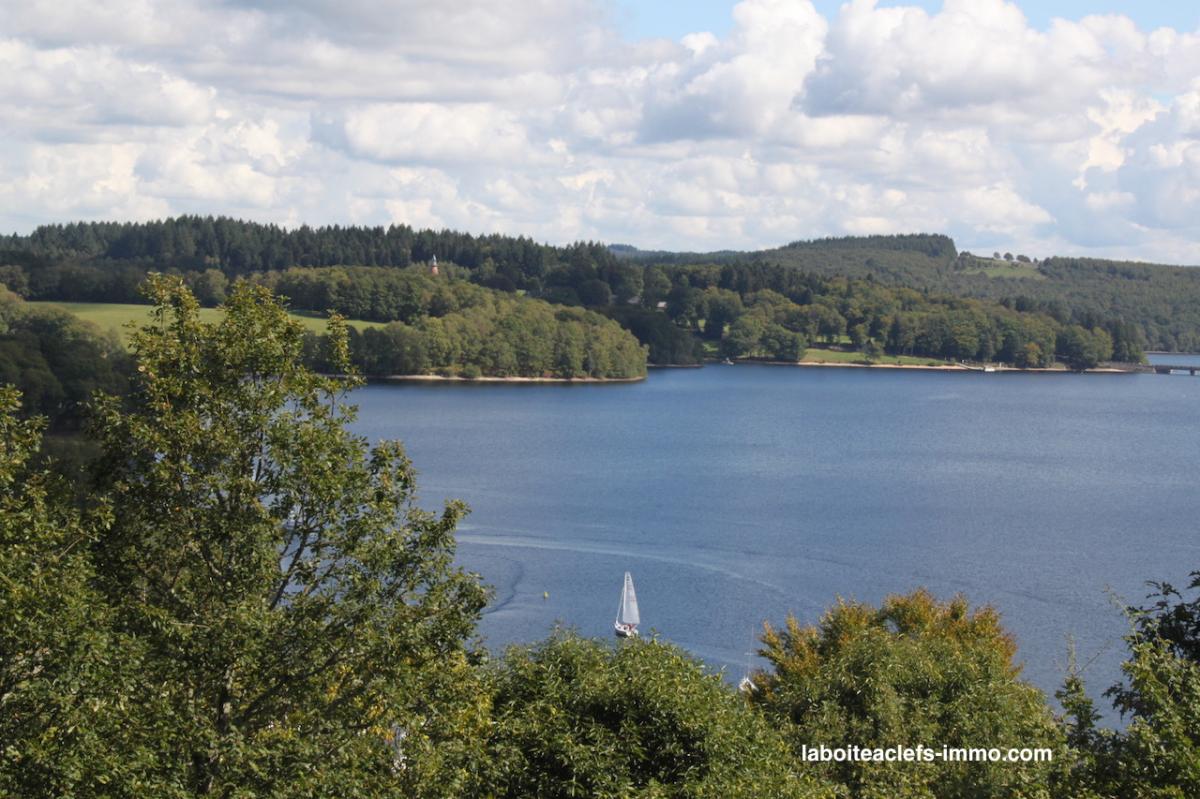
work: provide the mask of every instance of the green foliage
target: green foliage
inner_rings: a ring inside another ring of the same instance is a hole
[[[675,324],[664,314],[656,311],[625,305],[604,309],[604,313],[632,333],[647,349],[647,359],[650,364],[664,365],[668,364],[681,365],[699,364],[703,359],[703,348],[700,342],[686,330]]]
[[[721,678],[675,647],[655,641],[632,640],[612,645],[559,632],[538,646],[511,648],[493,680],[493,725],[489,741],[491,772],[481,793],[498,797],[805,797],[834,796],[832,789],[798,773],[781,738]]]
[[[641,304],[647,308],[656,308],[658,303],[666,300],[671,288],[671,281],[661,268],[651,266],[645,268],[643,279],[643,288],[641,296]]]
[[[1014,310],[998,304],[924,293],[867,280],[821,277],[778,266],[734,263],[718,268],[694,266],[665,267],[675,281],[667,313],[679,325],[720,341],[721,352],[728,357],[764,357],[780,360],[796,360],[813,341],[839,344],[847,339],[860,350],[872,339],[889,354],[951,360],[1000,361],[1024,367],[1051,367],[1056,353],[1056,335],[1063,326],[1050,316]],[[1119,334],[1126,360],[1138,361],[1143,357],[1130,326],[1113,321],[1114,341]],[[716,306],[716,319],[727,324],[718,340],[713,320],[700,320]],[[1094,333],[1098,342],[1108,332]]]
[[[1097,328],[1090,330],[1078,325],[1070,325],[1059,331],[1056,346],[1057,352],[1072,369],[1082,370],[1096,367],[1099,363],[1111,359],[1113,354],[1113,345],[1111,336],[1104,330]]]
[[[899,236],[818,240],[753,254],[757,260],[828,277],[871,278],[887,285],[1004,303],[1012,309],[1047,314],[1061,323],[1110,328],[1119,321],[1130,326],[1139,356],[1142,347],[1172,351],[1200,351],[1200,271],[1187,267],[1076,258],[1053,257],[1036,263],[1018,256],[1016,261],[973,257],[970,253],[954,254],[953,243],[944,237]],[[1137,362],[1139,358],[1117,356],[1119,360]],[[692,264],[708,259],[693,257]]]
[[[645,375],[647,354],[634,336],[602,315],[576,308],[560,308],[538,301],[485,292],[479,301],[457,312],[438,317],[421,317],[412,326],[397,321],[380,330],[368,330],[351,340],[353,361],[366,375],[390,376],[434,372],[447,375],[508,377],[519,376],[574,378],[633,378]],[[319,367],[328,371],[330,365],[318,362]],[[482,291],[465,284],[465,288]]]
[[[752,314],[744,314],[735,321],[730,328],[727,335],[722,339],[721,348],[722,355],[733,358],[745,357],[752,354],[756,351],[765,332],[765,325],[761,316]]]
[[[31,306],[14,295],[0,292],[0,384],[10,384],[20,389],[24,414],[45,416],[54,430],[77,429],[83,416],[83,407],[95,391],[125,392],[131,363],[117,340],[102,337],[97,330],[60,309]]]
[[[880,608],[842,601],[827,612],[817,627],[803,627],[792,617],[781,630],[766,626],[761,654],[771,662],[772,670],[755,674],[752,701],[781,726],[797,754],[802,746],[859,747],[918,746],[1011,747],[1049,747],[1060,751],[1064,743],[1039,691],[1019,680],[1019,669],[1012,662],[1015,646],[990,607],[971,612],[962,597],[941,603],[924,591],[889,597]],[[821,763],[822,773],[857,797],[1049,797],[1053,764],[934,762],[904,763]]]
[[[1189,599],[1168,583],[1151,583],[1156,591],[1150,598],[1156,600],[1150,607],[1129,608],[1133,625],[1126,639],[1130,656],[1122,668],[1125,680],[1107,691],[1117,710],[1130,721],[1124,730],[1114,731],[1097,728],[1098,716],[1078,675],[1072,674],[1058,695],[1068,713],[1063,720],[1074,757],[1070,786],[1075,795],[1091,797],[1136,797],[1140,799],[1178,799],[1200,795],[1200,594]],[[1190,590],[1200,589],[1200,572],[1193,572]]]
[[[433,276],[420,269],[349,268],[295,269],[258,275],[253,280],[302,308],[385,322],[389,325],[351,338],[352,361],[368,376],[414,375],[434,372],[446,375],[504,377],[508,376],[622,378],[644,376],[646,356],[634,337],[598,314],[575,309],[556,308],[544,302],[494,291],[443,275]],[[331,372],[333,366],[318,357],[309,362],[318,369]],[[311,342],[307,351],[319,354],[322,346]]]
[[[581,302],[587,306],[606,306],[611,304],[613,299],[613,292],[607,283],[598,279],[590,279],[578,286],[577,291]]]
[[[808,342],[821,338],[831,344],[866,325],[866,337],[878,340],[891,354],[985,360],[1003,351],[1004,361],[1020,365],[1048,365],[1055,357],[1053,339],[1029,332],[1018,346],[1001,349],[1003,304],[1028,327],[1032,318],[1105,330],[1112,338],[1114,359],[1139,362],[1144,341],[1163,349],[1200,348],[1200,279],[1187,269],[1068,259],[998,261],[958,254],[951,239],[936,235],[853,237],[802,242],[759,253],[646,253],[584,241],[561,248],[498,235],[479,237],[448,231],[415,231],[408,227],[284,229],[223,218],[182,217],[144,224],[92,223],[40,227],[29,236],[0,237],[0,246],[9,248],[1,276],[28,298],[117,302],[136,301],[138,286],[149,271],[177,271],[204,302],[217,302],[225,289],[221,280],[246,275],[291,298],[295,306],[317,311],[335,310],[351,318],[406,322],[451,312],[423,293],[411,275],[426,276],[435,255],[442,276],[468,280],[503,293],[515,292],[561,304],[601,307],[639,302],[650,309],[665,299],[672,321],[717,343],[748,308],[752,293],[769,288],[806,309],[808,323],[773,321]],[[928,328],[918,341],[886,342],[883,335],[898,312],[914,316],[907,323]],[[800,343],[773,336],[751,348],[760,357],[783,359]],[[953,303],[954,296],[979,298],[965,318]],[[743,334],[725,346],[726,351],[747,349]],[[872,295],[875,307],[858,305],[854,293]],[[332,267],[324,275],[297,267]]]
[[[703,336],[710,340],[718,340],[722,339],[727,328],[731,324],[743,314],[744,309],[742,300],[738,293],[722,288],[710,287],[705,290],[700,311],[704,319],[703,328]]]
[[[229,282],[223,272],[210,268],[200,272],[188,272],[185,279],[189,288],[201,305],[209,307],[219,305],[225,301]]]
[[[1119,788],[1115,795],[1171,799],[1200,796],[1200,663],[1183,658],[1176,654],[1169,643],[1159,638],[1131,639],[1131,657],[1123,666],[1128,683],[1117,693],[1117,706],[1133,717],[1127,728],[1116,740],[1116,760],[1109,761],[1110,769],[1119,772],[1115,780]]]
[[[266,290],[242,284],[233,290],[219,324],[201,323],[195,298],[176,280],[156,278],[149,282],[155,320],[134,337],[138,379],[128,409],[111,399],[100,403],[95,431],[105,455],[96,472],[97,496],[113,513],[94,546],[95,585],[112,615],[111,628],[139,664],[124,700],[132,707],[155,707],[157,714],[144,727],[154,758],[135,779],[165,787],[156,794],[246,796],[392,796],[409,776],[404,760],[424,751],[446,665],[461,661],[486,595],[475,579],[452,568],[454,526],[466,509],[452,502],[438,516],[417,508],[412,467],[397,443],[384,442],[373,449],[345,429],[354,411],[338,399],[349,383],[317,376],[299,365],[304,332]],[[331,351],[344,365],[348,356],[344,328],[336,319],[331,324]]]
[[[917,253],[935,259],[941,258],[952,259],[958,256],[954,241],[947,236],[936,234],[901,234],[899,235],[886,235],[835,237],[793,242],[787,245],[784,249],[796,251],[817,250],[825,252],[868,250],[877,250],[903,253],[908,252]]]
[[[441,317],[486,302],[492,291],[452,278],[445,273],[436,278],[423,269],[393,269],[374,267],[332,267],[328,268],[294,268],[279,272],[254,274],[253,281],[288,299],[293,307],[324,313],[335,312],[347,317],[378,322],[399,321],[410,324],[426,316]]]
[[[0,795],[7,796],[51,796],[106,795],[111,784],[147,762],[127,730],[128,720],[148,708],[132,707],[122,690],[136,665],[136,653],[126,654],[107,631],[109,611],[91,585],[92,571],[87,551],[95,530],[111,520],[104,506],[97,507],[86,520],[64,498],[53,477],[34,468],[41,425],[15,417],[21,404],[15,388],[0,389],[0,620]]]

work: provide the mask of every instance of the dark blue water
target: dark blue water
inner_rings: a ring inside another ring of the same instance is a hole
[[[622,385],[376,385],[357,392],[362,434],[403,439],[420,472],[422,504],[431,509],[448,497],[462,498],[474,508],[459,535],[461,560],[497,588],[481,629],[493,647],[544,637],[558,620],[591,635],[610,636],[624,570],[634,572],[644,625],[739,677],[763,620],[782,621],[790,611],[810,623],[839,596],[877,603],[886,594],[924,586],[943,596],[962,592],[974,603],[993,603],[1016,637],[1026,676],[1049,693],[1061,683],[1071,637],[1093,689],[1117,679],[1125,624],[1117,605],[1144,597],[1146,579],[1184,582],[1189,570],[1200,568],[1200,492],[1196,489],[1200,442],[1200,377],[1144,375],[994,374],[743,366],[654,371],[645,383]]]

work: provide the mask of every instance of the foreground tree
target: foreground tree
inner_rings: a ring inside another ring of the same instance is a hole
[[[86,521],[67,499],[67,493],[49,473],[35,468],[42,422],[17,419],[21,403],[16,389],[0,386],[0,796],[70,796],[113,795],[113,787],[149,762],[128,722],[135,717],[146,720],[147,705],[130,706],[122,695],[136,666],[137,653],[118,646],[108,629],[110,613],[90,584],[93,577],[87,551],[94,528],[103,525],[107,516],[102,506]]]
[[[803,627],[791,616],[782,630],[766,626],[761,653],[774,669],[754,675],[752,701],[780,724],[798,755],[804,746],[880,748],[902,746],[994,748],[1049,747],[1059,756],[1063,741],[1039,691],[1019,680],[1019,668],[1013,662],[1015,646],[990,607],[971,612],[961,597],[942,603],[922,589],[909,595],[888,597],[880,608],[842,601],[827,612],[816,627]],[[817,764],[826,777],[845,786],[853,797],[1049,797],[1055,772],[1053,763],[932,762],[825,762]]]
[[[499,797],[765,797],[835,797],[832,787],[800,774],[784,743],[729,685],[679,649],[656,641],[632,640],[613,645],[559,632],[538,646],[510,649],[501,668],[495,674],[492,700],[494,721],[489,742],[489,774],[481,786],[481,795]]]
[[[1133,625],[1126,639],[1130,656],[1122,668],[1125,680],[1106,692],[1128,725],[1120,731],[1099,728],[1100,714],[1095,710],[1079,674],[1071,674],[1059,697],[1067,711],[1065,725],[1073,752],[1072,795],[1082,797],[1166,799],[1200,796],[1200,572],[1194,572],[1188,590],[1198,593],[1190,598],[1169,583],[1153,583],[1152,606],[1129,608]]]
[[[390,796],[423,771],[413,758],[426,751],[432,716],[455,717],[437,703],[452,697],[443,679],[469,656],[464,647],[486,598],[477,580],[452,568],[455,524],[466,509],[452,502],[437,516],[415,506],[414,471],[398,443],[382,443],[373,449],[346,429],[355,412],[340,400],[350,383],[314,374],[299,365],[304,333],[265,289],[241,285],[231,291],[221,323],[201,323],[195,298],[177,281],[154,277],[147,290],[155,303],[153,322],[134,336],[137,381],[127,408],[111,398],[100,402],[95,432],[105,453],[96,472],[96,494],[112,509],[112,521],[95,546],[96,584],[112,614],[112,632],[130,642],[140,661],[129,703],[153,703],[160,709],[151,729],[156,764],[138,778],[162,786],[160,794],[238,796]],[[345,331],[334,321],[329,352],[342,368],[347,364]]]

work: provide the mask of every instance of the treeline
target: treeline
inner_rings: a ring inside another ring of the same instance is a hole
[[[875,360],[886,354],[987,362],[998,361],[1022,367],[1046,367],[1061,359],[1074,368],[1089,368],[1108,360],[1137,363],[1144,360],[1138,332],[1134,325],[1114,319],[1087,318],[1088,325],[1064,323],[1048,314],[1013,308],[1001,304],[918,291],[884,284],[873,279],[828,278],[789,268],[754,262],[721,266],[647,267],[645,285],[669,284],[665,312],[678,325],[717,344],[721,355],[796,360],[805,348],[819,342],[833,344],[846,343]]]
[[[927,292],[995,301],[1020,310],[1034,310],[1052,317],[1059,323],[1093,329],[1098,319],[1123,321],[1134,326],[1144,348],[1169,351],[1200,351],[1200,270],[1188,267],[1082,258],[1052,257],[1035,261],[1025,256],[999,261],[957,251],[951,238],[936,235],[848,237],[795,242],[780,248],[750,253],[670,253],[618,250],[618,254],[648,265],[676,266],[685,264],[722,266],[745,260],[792,268],[821,276],[866,279]],[[995,269],[996,265],[1014,261],[1026,267],[1022,270]]]
[[[224,218],[180,217],[151,223],[83,223],[42,226],[29,235],[0,238],[0,281],[28,300],[139,302],[138,287],[150,271],[180,274],[204,304],[218,304],[233,279],[303,267],[367,266],[430,269],[435,259],[442,273],[488,288],[562,304],[602,309],[638,335],[654,363],[695,363],[701,350],[636,308],[656,310],[665,302],[676,324],[711,341],[722,341],[726,356],[785,358],[820,338],[846,337],[867,350],[941,358],[1000,359],[1019,365],[1045,364],[1057,355],[1078,366],[1113,358],[1137,361],[1144,346],[1162,349],[1200,348],[1200,273],[1184,269],[1064,259],[1022,263],[1017,277],[992,277],[987,260],[956,251],[953,240],[937,235],[851,237],[802,242],[755,254],[718,253],[703,255],[648,253],[584,242],[557,248],[524,238],[390,227],[303,227],[292,230]],[[391,321],[404,310],[377,304],[392,293],[382,272],[343,271],[337,284],[290,285],[296,306],[322,310],[335,304],[357,318]],[[770,302],[749,295],[767,288],[799,306],[819,305],[838,312],[846,323],[840,332],[822,333],[834,325],[815,307],[810,324],[801,324]],[[845,293],[862,294],[867,283],[895,291],[888,313],[866,316],[845,305]],[[710,288],[736,292],[743,309],[731,311],[720,298],[697,312],[687,290]],[[729,328],[748,309],[752,311],[736,332]],[[977,304],[955,305],[963,297],[973,297]],[[1060,346],[1057,333],[1072,329]]]
[[[441,317],[423,316],[410,325],[400,321],[358,332],[352,329],[349,337],[352,362],[364,376],[385,376],[430,374],[467,377],[517,377],[631,379],[646,375],[646,352],[631,334],[600,314],[576,308],[557,308],[541,302],[492,294],[483,302]],[[330,368],[326,338],[310,334],[305,351],[307,363],[323,371]]]
[[[355,410],[340,401],[352,380],[317,375],[302,365],[303,333],[268,290],[242,282],[231,288],[222,320],[204,324],[193,296],[176,282],[155,277],[148,286],[162,320],[134,335],[137,362],[128,399],[97,397],[86,430],[97,451],[73,493],[37,465],[41,423],[21,418],[19,391],[0,386],[0,708],[0,795],[96,797],[310,796],[367,798],[712,797],[955,799],[1190,797],[1200,795],[1200,572],[1186,591],[1158,584],[1148,607],[1131,609],[1123,680],[1109,691],[1124,728],[1105,729],[1077,671],[1066,674],[1057,715],[1041,692],[1021,679],[1015,644],[994,610],[917,591],[872,605],[839,600],[812,626],[790,617],[763,630],[760,652],[766,661],[740,692],[678,647],[657,640],[593,641],[564,630],[494,658],[481,651],[476,629],[489,592],[476,575],[455,568],[455,531],[467,508],[455,501],[432,513],[418,507],[415,470],[398,442],[369,443],[349,430]],[[337,375],[348,372],[347,343],[334,325],[329,346]],[[967,749],[967,758],[923,757],[944,747]],[[1040,757],[1008,757],[1021,748],[1040,750]]]
[[[954,241],[950,237],[939,234],[900,234],[896,235],[881,235],[834,237],[795,241],[785,245],[783,249],[798,251],[813,250],[817,251],[874,249],[898,252],[916,252],[935,259],[954,259],[958,254]]]
[[[371,267],[303,268],[251,274],[250,281],[288,299],[294,308],[372,321],[394,322],[384,328],[350,332],[354,364],[367,376],[417,375],[631,379],[645,375],[646,354],[635,337],[604,316],[581,308],[568,308],[489,289],[456,278],[467,270],[447,264],[436,278],[424,270]],[[21,343],[9,342],[0,365],[0,374],[23,389],[26,404],[58,422],[70,416],[70,409],[97,387],[117,391],[109,364],[119,364],[123,355],[109,353],[118,344],[100,342],[64,311],[32,310],[10,293],[9,307],[23,310],[14,317],[22,320],[5,342],[24,330]],[[204,306],[224,302],[231,285],[222,272],[211,269],[177,275]],[[329,369],[325,343],[313,334],[305,353],[310,366]],[[135,296],[143,300],[144,276]]]
[[[972,279],[962,290],[980,298],[994,299],[1020,310],[1035,310],[1052,316],[1059,321],[1088,326],[1089,319],[1120,318],[1134,327],[1147,349],[1177,352],[1200,352],[1200,269],[1195,268],[1093,259],[1052,257],[1039,262],[1035,267],[1041,279]]]
[[[623,281],[624,293],[638,292],[620,302],[597,277],[572,286],[565,277],[543,295],[572,303],[594,283],[600,285],[593,305],[631,331],[646,348],[651,364],[696,364],[703,360],[703,341],[709,340],[723,357],[799,361],[812,343],[846,344],[875,359],[887,354],[954,360],[1001,361],[1020,367],[1046,367],[1059,359],[1076,368],[1088,368],[1110,360],[1137,362],[1143,360],[1137,331],[1130,324],[1094,318],[1089,326],[1064,324],[1046,314],[995,304],[886,286],[878,281],[827,278],[760,263],[736,263],[723,266],[649,266],[637,269]],[[451,313],[495,320],[497,312],[480,310],[482,304],[503,304],[504,295],[450,277],[471,275],[459,265],[443,264],[438,278],[417,269],[350,268],[296,269],[253,275],[252,279],[309,311],[336,311],[348,317],[414,325],[421,318],[439,318]],[[449,333],[459,343],[444,347],[436,324],[360,337],[360,361],[367,374],[379,374],[379,364],[427,364],[435,371],[476,359],[486,374],[511,374],[515,352],[523,375],[536,364],[550,374],[570,372],[580,349],[570,336],[550,335],[526,302],[524,318],[458,326]],[[544,337],[540,346],[528,337],[508,348],[503,341],[531,334]],[[594,373],[595,355],[585,353],[582,374]],[[559,320],[589,318],[559,311]],[[628,361],[629,352],[619,352],[616,362]],[[617,353],[618,339],[606,337]],[[380,359],[367,354],[378,346]]]
[[[496,297],[497,293],[459,279],[466,270],[443,266],[436,277],[424,269],[395,269],[372,267],[297,268],[251,275],[248,279],[287,299],[292,307],[323,313],[335,312],[349,318],[380,322],[400,321],[411,324],[424,317],[440,317],[486,303]]]
[[[214,266],[231,275],[282,269],[294,266],[328,266],[344,264],[403,266],[436,258],[479,269],[487,260],[536,274],[546,248],[526,238],[495,235],[477,237],[452,231],[415,230],[402,224],[385,227],[331,226],[289,229],[223,217],[184,216],[142,223],[86,222],[40,226],[27,236],[0,237],[0,250],[26,253],[47,263],[66,261],[107,263],[125,261],[156,267],[171,265],[189,271]]]
[[[1144,348],[1168,351],[1200,351],[1200,270],[1188,267],[1082,258],[1051,257],[1035,261],[1023,255],[1016,260],[1024,269],[999,269],[995,266],[1013,262],[1011,258],[999,261],[964,253],[954,254],[952,247],[922,249],[917,243],[926,237],[857,237],[797,243],[784,248],[754,253],[749,257],[826,276],[869,277],[881,282],[919,290],[994,301],[1021,310],[1034,310],[1050,316],[1061,324],[1094,328],[1097,319],[1122,321],[1134,327]],[[935,241],[946,237],[927,237]],[[914,246],[905,246],[909,238]]]
[[[886,353],[955,360],[1000,361],[1023,367],[1045,367],[1060,359],[1077,368],[1089,368],[1107,360],[1142,361],[1136,330],[1127,324],[1094,320],[1090,327],[1062,324],[1051,317],[996,304],[921,293],[868,280],[826,279],[792,269],[738,262],[721,267],[647,267],[640,270],[634,302],[617,303],[605,296],[602,311],[632,332],[646,347],[650,364],[695,364],[703,360],[703,339],[711,340],[722,357],[799,361],[810,344],[848,344],[875,359]],[[569,327],[590,319],[590,328],[581,335],[551,330],[550,312],[534,303],[451,278],[469,276],[469,270],[445,264],[436,278],[425,270],[369,267],[302,268],[255,274],[250,279],[289,299],[295,307],[374,321],[403,322],[407,327],[365,333],[354,339],[358,362],[367,374],[421,373],[429,370],[460,374],[471,363],[490,375],[530,374],[632,376],[628,363],[636,354],[584,312],[557,311],[557,321]],[[453,314],[460,321],[441,324],[431,321]]]
[[[477,283],[503,289],[540,291],[550,273],[559,270],[573,271],[576,285],[618,266],[617,258],[600,244],[581,243],[562,248],[539,244],[528,238],[497,235],[474,236],[453,231],[416,230],[403,224],[384,227],[339,226],[284,228],[222,217],[183,216],[145,223],[87,222],[40,226],[29,235],[0,237],[0,266],[0,281],[29,299],[70,299],[133,302],[140,279],[122,282],[119,275],[176,269],[187,273],[215,267],[229,277],[300,267],[351,265],[403,267],[416,263],[452,262],[470,270]],[[614,276],[602,276],[611,291],[620,291],[620,281]]]
[[[253,282],[288,300],[293,307],[322,312],[336,312],[346,317],[391,323],[382,328],[349,333],[354,364],[367,376],[437,374],[446,376],[535,377],[628,379],[646,375],[646,352],[632,335],[602,315],[579,308],[566,308],[452,279],[445,269],[436,277],[422,270],[367,267],[298,269],[253,275]],[[305,352],[311,366],[329,370],[325,341],[312,335]]]

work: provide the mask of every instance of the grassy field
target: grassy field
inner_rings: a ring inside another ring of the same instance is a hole
[[[984,263],[988,265],[981,265],[962,270],[961,274],[979,274],[994,278],[1007,278],[1045,280],[1046,276],[1039,271],[1037,267],[1032,264],[1021,262],[990,259],[976,259],[976,263]]]
[[[805,352],[802,361],[830,363],[866,363],[866,359],[862,352],[825,349],[810,347]],[[883,364],[916,365],[924,365],[938,366],[952,364],[952,362],[928,357],[885,355],[877,362]]]
[[[801,360],[809,362],[830,363],[868,363],[862,352],[831,349],[827,349],[822,346],[810,346],[804,353]],[[885,355],[877,362],[884,364],[931,366],[953,365],[952,361],[920,356],[894,355]],[[718,342],[703,341],[704,354],[706,358],[717,360],[721,358]],[[843,336],[845,343],[849,344],[849,337]]]
[[[33,302],[28,305],[62,308],[80,318],[93,323],[103,330],[113,329],[118,331],[126,341],[130,332],[127,326],[130,322],[141,323],[149,321],[150,305],[111,303]],[[325,330],[325,318],[317,313],[296,311],[289,314],[308,330],[319,333]],[[214,308],[205,308],[200,310],[200,316],[203,321],[210,322],[218,320],[223,312]],[[356,320],[348,320],[349,324],[361,330],[370,327],[382,327],[384,323]]]

